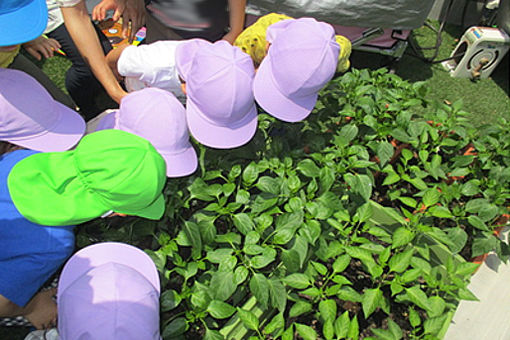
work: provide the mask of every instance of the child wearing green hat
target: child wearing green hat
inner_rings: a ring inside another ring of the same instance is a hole
[[[36,151],[12,147],[0,156],[0,254],[0,272],[9,274],[0,276],[0,317],[23,315],[38,329],[49,326],[56,319],[56,306],[52,299],[52,291],[36,293],[45,281],[63,264],[74,248],[74,225],[102,216],[117,214],[135,215],[151,219],[160,219],[166,207],[162,193],[166,177],[166,167],[164,159],[147,140],[120,130],[104,130],[85,136],[72,151],[40,153]]]

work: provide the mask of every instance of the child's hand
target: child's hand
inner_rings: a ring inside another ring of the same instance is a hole
[[[48,290],[37,293],[28,303],[25,308],[26,312],[24,315],[28,321],[30,321],[36,329],[45,329],[53,327],[56,325],[57,315],[57,304],[53,301],[53,297],[56,293],[56,287]]]
[[[27,42],[22,45],[28,53],[38,60],[41,60],[43,56],[46,59],[53,56],[55,51],[61,48],[61,45],[55,39],[47,38],[41,36],[31,41]]]

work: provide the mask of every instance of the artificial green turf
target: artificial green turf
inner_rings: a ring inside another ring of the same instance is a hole
[[[468,79],[454,78],[439,64],[427,63],[413,56],[414,52],[409,46],[402,59],[395,64],[396,74],[412,82],[419,81],[427,81],[429,90],[428,97],[442,101],[446,100],[452,102],[462,99],[464,110],[471,113],[473,117],[473,124],[478,125],[494,121],[499,115],[510,119],[509,76],[509,63],[510,57],[508,53],[489,78],[476,81]],[[459,26],[446,25],[442,33],[442,42],[436,60],[447,58],[455,48],[458,40],[464,32]],[[366,67],[375,68],[385,62],[384,58],[376,55],[354,51],[351,59],[353,66],[359,68]],[[415,30],[411,33],[410,40],[415,41],[419,47],[435,46],[436,32],[425,26]],[[418,50],[422,57],[430,58],[433,54],[432,50]],[[438,23],[431,23],[437,29]]]

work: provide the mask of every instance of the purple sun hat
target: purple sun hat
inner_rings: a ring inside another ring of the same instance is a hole
[[[300,121],[307,117],[315,106],[319,91],[334,75],[337,65],[340,48],[335,39],[335,33],[332,26],[323,22],[319,22],[312,18],[299,18],[280,21],[268,27],[266,38],[271,45],[255,76],[253,89],[256,102],[267,112],[277,118],[287,122],[295,122]]]
[[[42,85],[29,75],[21,71],[0,68],[0,140],[21,146],[29,149],[46,152],[66,151],[77,144],[85,132],[85,121],[78,113],[54,100]]]
[[[74,254],[65,265],[59,279],[57,295],[58,315],[58,330],[62,340],[94,339],[131,340],[145,339],[152,340],[160,340],[159,323],[159,307],[160,285],[158,272],[154,263],[148,255],[134,246],[115,242],[105,242],[86,247]]]
[[[178,72],[186,83],[187,100],[186,107],[188,126],[193,137],[202,144],[210,147],[224,149],[239,147],[249,142],[256,132],[257,124],[257,112],[252,91],[254,71],[253,63],[250,57],[238,48],[231,45],[225,41],[219,41],[215,43],[198,44],[191,42],[180,44],[176,51],[176,61]]]
[[[109,114],[100,121],[96,130],[111,129],[118,129],[135,134],[148,140],[163,157],[167,165],[166,177],[177,177],[189,175],[195,171],[198,165],[196,152],[189,139],[185,108],[172,93],[158,88],[147,88],[131,93],[122,99],[119,110]]]

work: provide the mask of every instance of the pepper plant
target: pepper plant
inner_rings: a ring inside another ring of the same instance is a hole
[[[460,102],[449,104],[432,102],[426,99],[426,84],[421,82],[412,84],[384,70],[353,70],[331,81],[321,92],[315,109],[305,121],[293,124],[281,122],[261,111],[259,115],[259,128],[251,143],[235,150],[211,150],[200,145],[199,170],[190,177],[169,180],[166,188],[167,210],[162,220],[154,222],[139,219],[98,221],[82,226],[79,235],[79,245],[110,239],[132,243],[145,249],[155,262],[162,278],[161,313],[163,339],[220,339],[441,339],[460,300],[477,300],[466,287],[477,266],[468,259],[494,249],[503,260],[509,256],[509,247],[493,234],[495,220],[508,213],[510,189],[509,123],[503,119],[495,125],[474,130]]]

